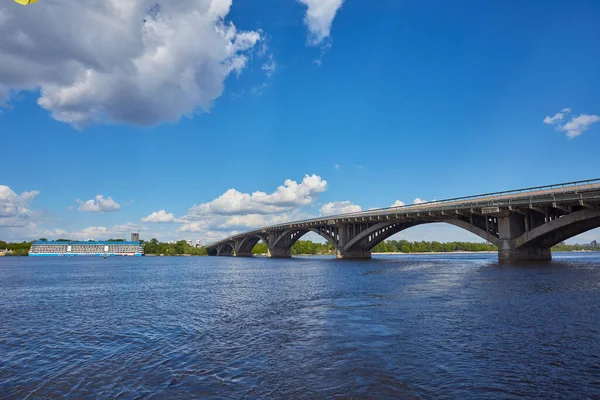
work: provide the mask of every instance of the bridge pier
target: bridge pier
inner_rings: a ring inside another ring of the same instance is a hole
[[[520,213],[509,211],[503,211],[502,213],[496,214],[498,222],[498,258],[500,262],[513,261],[533,261],[552,260],[551,251],[550,247],[540,242],[521,245],[520,246],[517,239],[532,229],[545,224],[545,218],[537,212],[531,213]]]
[[[268,257],[273,258],[291,258],[292,256],[291,251],[291,247],[289,248],[282,248],[276,247],[274,248],[269,248],[267,253]]]
[[[241,251],[239,252],[235,252],[234,255],[236,257],[251,257],[253,256],[251,251]]]
[[[550,247],[544,246],[540,244],[519,247],[515,247],[515,243],[514,240],[500,240],[498,246],[498,258],[500,262],[521,261],[539,261],[550,260],[552,259]]]
[[[367,250],[358,249],[346,250],[339,250],[339,248],[336,252],[336,258],[339,259],[368,259],[372,258],[372,256],[371,251]]]

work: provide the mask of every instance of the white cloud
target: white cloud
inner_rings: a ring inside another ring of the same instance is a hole
[[[261,68],[265,73],[268,77],[270,77],[276,72],[277,68],[277,64],[274,59],[272,54],[270,54],[267,60],[267,61],[262,64]]]
[[[565,118],[565,116],[571,112],[571,108],[566,108],[557,113],[552,117],[548,116],[544,118],[544,123],[549,124],[557,124],[556,130],[566,132],[568,138],[575,138],[588,129],[595,123],[600,121],[600,116],[596,115],[581,114],[581,115],[571,118],[568,122],[562,123]]]
[[[320,45],[324,40],[330,36],[331,27],[334,19],[344,0],[298,0],[307,7],[306,13],[304,21],[308,28],[309,32],[309,44],[314,45]]]
[[[78,240],[87,240],[91,239],[96,240],[105,240],[117,237],[128,239],[131,232],[143,231],[144,227],[133,223],[127,223],[125,224],[118,224],[109,228],[102,226],[91,226],[78,231],[74,231],[69,233],[62,231],[62,234],[68,236],[69,239]]]
[[[349,201],[342,201],[340,202],[330,202],[323,205],[320,209],[320,215],[325,216],[343,214],[355,212],[358,212],[362,210],[360,206],[356,205]]]
[[[179,232],[204,232],[209,230],[210,228],[209,224],[207,220],[202,220],[200,221],[193,221],[184,223],[179,229],[176,230]]]
[[[149,215],[143,218],[142,217],[142,222],[153,223],[169,223],[176,222],[176,218],[175,217],[172,213],[168,213],[163,209],[157,212],[153,212]]]
[[[564,108],[564,109],[557,113],[552,117],[548,116],[545,117],[543,122],[547,124],[553,124],[564,119],[565,114],[569,113],[571,112],[571,108]]]
[[[335,170],[339,170],[341,168],[340,164],[334,164],[334,168]]]
[[[389,207],[400,207],[405,206],[405,203],[399,200],[397,200]]]
[[[177,121],[183,116],[209,111],[214,100],[222,94],[224,81],[232,73],[240,73],[246,65],[249,53],[261,39],[260,31],[239,31],[232,23],[225,20],[231,7],[232,0],[182,0],[176,1],[154,0],[78,0],[40,1],[31,7],[20,7],[7,0],[0,3],[0,104],[8,100],[11,94],[23,90],[40,90],[39,105],[50,111],[55,119],[80,127],[90,123],[115,122],[142,125],[152,125],[167,121]]]
[[[20,195],[18,195],[9,187],[5,185],[0,185],[0,227],[24,227],[32,223],[33,212],[27,207],[39,193],[39,191],[34,191],[24,192]]]
[[[572,138],[579,136],[583,132],[590,128],[590,126],[599,121],[600,121],[600,116],[596,115],[591,115],[581,114],[580,116],[574,117],[568,122],[563,125],[558,127],[558,130],[567,132],[567,137]]]
[[[33,240],[43,237],[51,240],[60,239],[58,238],[77,240],[87,240],[91,239],[98,240],[105,240],[111,238],[129,238],[129,233],[140,231],[144,232],[145,228],[139,225],[131,223],[122,224],[118,224],[111,227],[97,226],[92,226],[79,230],[69,231],[59,228],[54,228],[46,229],[41,227],[34,223],[30,223],[23,227],[9,228],[0,231],[3,240],[13,240],[17,241],[26,240]]]
[[[45,230],[38,236],[43,237],[52,240],[60,239],[64,239],[68,237],[68,232],[62,229],[58,228],[53,228],[55,229]]]
[[[218,230],[236,229],[245,230],[280,224],[301,219],[297,213],[291,214],[286,213],[282,214],[269,215],[259,214],[237,215],[228,217],[225,221],[218,225]]]
[[[190,210],[186,219],[201,219],[208,215],[232,215],[255,214],[270,214],[287,211],[303,206],[312,204],[318,198],[318,194],[324,192],[327,188],[327,182],[317,175],[306,175],[301,183],[288,179],[284,183],[284,185],[278,187],[276,191],[270,194],[264,192],[244,193],[240,192],[235,189],[230,189],[214,200],[210,202],[198,205],[194,205]]]
[[[110,196],[106,198],[102,195],[98,194],[95,198],[86,201],[76,200],[79,205],[78,211],[87,212],[112,212],[120,210],[120,205],[113,200]]]
[[[414,205],[419,204],[426,203],[429,201],[418,198],[415,198],[413,202]]]
[[[192,232],[200,235],[202,240],[209,242],[217,236],[214,232],[221,232],[224,236],[261,227],[315,217],[301,209],[311,205],[318,199],[318,195],[327,189],[327,182],[317,175],[305,175],[301,183],[288,179],[272,193],[259,192],[243,193],[234,189],[230,189],[212,201],[191,207],[186,215],[175,221],[182,224],[176,231],[180,233]],[[209,232],[213,232],[212,237],[209,239]]]

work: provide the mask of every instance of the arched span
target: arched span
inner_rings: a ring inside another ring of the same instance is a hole
[[[256,235],[248,236],[243,238],[237,245],[235,251],[236,255],[251,255],[253,249],[258,242],[262,240],[263,242],[267,243],[267,239],[258,234]]]
[[[600,210],[584,209],[547,222],[527,232],[515,239],[515,244],[517,248],[539,244],[545,247],[551,247],[567,239],[592,229],[600,227]]]
[[[440,221],[438,222],[443,222],[459,227],[468,231],[474,234],[495,245],[498,246],[499,242],[499,238],[495,235],[480,228],[468,222],[461,220],[455,219]]]
[[[220,256],[228,256],[233,255],[234,248],[233,244],[228,242],[220,245],[217,250],[217,255]]]
[[[355,248],[359,248],[362,250],[369,251],[379,243],[399,232],[405,229],[424,223],[425,222],[382,222],[372,226],[357,235],[344,246],[344,251],[348,251]]]
[[[321,230],[314,228],[310,228],[306,229],[292,229],[284,231],[273,243],[272,248],[291,248],[295,242],[299,240],[301,237],[310,232],[313,232],[324,238],[329,242],[335,246],[337,246],[337,234],[331,229],[325,229]]]
[[[374,225],[358,235],[348,242],[344,249],[346,251],[358,248],[362,250],[371,251],[373,247],[392,236],[406,229],[423,224],[434,223],[447,223],[464,229],[478,236],[495,245],[498,245],[498,237],[468,222],[457,219],[449,219],[447,220],[415,221],[407,222],[383,222]]]

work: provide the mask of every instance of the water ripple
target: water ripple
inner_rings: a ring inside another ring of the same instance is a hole
[[[387,256],[365,262],[343,262],[317,257],[286,260],[218,258],[65,259],[0,258],[0,398],[124,398],[304,399],[327,398],[345,399],[534,398],[600,398],[600,257],[592,254],[557,257],[554,262],[534,266],[498,265],[493,255],[411,256]]]

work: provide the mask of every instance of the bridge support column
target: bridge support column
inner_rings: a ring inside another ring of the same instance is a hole
[[[336,257],[339,259],[368,259],[372,258],[371,251],[359,249],[345,250],[346,251],[337,249],[336,253]]]
[[[530,227],[528,222],[524,221],[530,216],[507,211],[498,216],[499,231],[498,254],[499,261],[530,261],[551,260],[551,252],[550,248],[540,243],[518,246],[515,239],[524,234]]]
[[[269,248],[267,253],[268,257],[273,258],[291,258],[292,254],[291,253],[291,247],[289,248],[282,248],[276,247],[274,248]]]
[[[519,247],[515,247],[515,244],[513,240],[500,240],[498,247],[498,257],[499,261],[534,261],[551,260],[551,249],[540,244]]]

